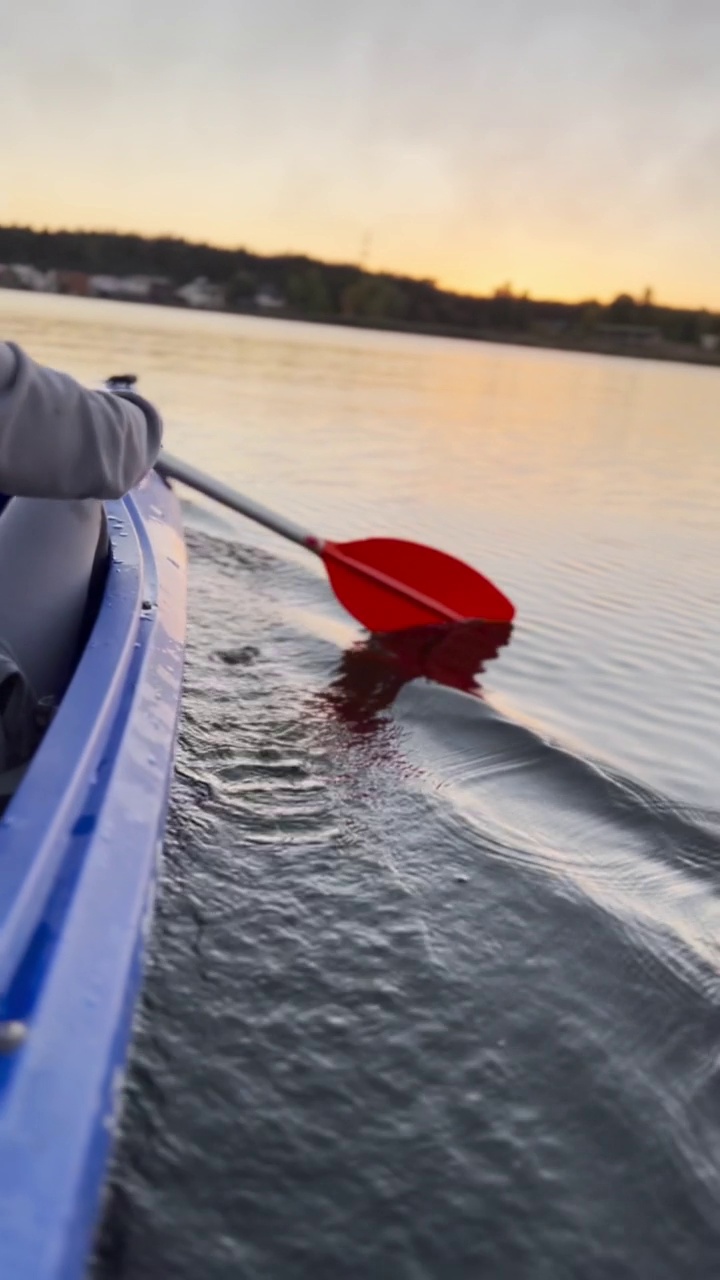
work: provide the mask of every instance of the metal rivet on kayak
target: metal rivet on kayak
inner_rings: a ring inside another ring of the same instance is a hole
[[[18,1020],[8,1020],[10,1021],[0,1022],[0,1053],[8,1053],[13,1051],[20,1047],[24,1042],[27,1036],[28,1030],[27,1024]]]

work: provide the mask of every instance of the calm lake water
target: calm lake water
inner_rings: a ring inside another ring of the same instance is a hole
[[[161,896],[128,1089],[125,1120],[93,1274],[96,1280],[497,1280],[703,1280],[717,1272],[720,1246],[720,501],[720,373],[711,369],[0,292],[0,333],[91,383],[130,368],[165,414],[168,447],[323,535],[341,538],[384,532],[423,540],[469,559],[515,600],[519,615],[510,641],[480,675],[478,697],[415,678],[382,656],[337,606],[313,557],[197,499],[185,503],[192,582],[184,716]]]

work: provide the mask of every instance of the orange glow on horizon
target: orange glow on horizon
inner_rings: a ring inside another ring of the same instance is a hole
[[[643,5],[481,5],[464,0],[450,7],[437,0],[418,6],[411,24],[399,0],[352,7],[313,1],[267,6],[208,0],[201,13],[159,1],[152,21],[128,29],[126,0],[111,0],[93,10],[93,23],[69,22],[63,10],[48,5],[38,26],[28,5],[14,13],[3,77],[8,137],[0,191],[0,222],[165,234],[272,255],[287,251],[435,281],[442,287],[485,297],[506,281],[532,297],[572,301],[652,291],[659,303],[720,311],[720,258],[715,252],[720,172],[716,163],[720,85],[716,64],[718,15],[710,4],[690,22],[683,7],[665,4],[650,24]]]
[[[173,225],[174,219],[161,217],[95,220],[81,217],[38,218],[29,211],[25,217],[19,210],[12,218],[2,218],[2,225],[26,226],[38,231],[78,231],[136,235],[149,238],[166,236],[231,250],[242,249],[262,256],[291,255],[304,256],[334,264],[361,266],[368,271],[432,280],[439,289],[474,296],[488,296],[508,282],[516,295],[528,294],[530,298],[574,304],[594,300],[605,305],[622,292],[637,297],[651,286],[656,305],[692,310],[720,310],[720,284],[714,301],[695,295],[678,283],[676,287],[656,288],[651,280],[638,285],[637,280],[600,280],[595,273],[561,262],[549,263],[546,250],[524,246],[522,271],[500,270],[479,263],[474,272],[468,269],[467,255],[460,256],[452,246],[440,253],[435,264],[418,249],[414,252],[400,245],[400,252],[382,259],[361,261],[362,237],[355,253],[343,253],[331,226],[327,228],[327,247],[323,249],[324,237],[318,225],[304,243],[278,226],[274,232],[267,225],[254,237],[233,236],[222,220],[191,216],[184,219],[184,225]]]

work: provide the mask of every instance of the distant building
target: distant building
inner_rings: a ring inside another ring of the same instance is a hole
[[[12,263],[0,267],[0,283],[1,287],[19,289],[29,291],[47,291],[51,284],[50,279],[55,273],[46,273],[31,265]]]
[[[256,305],[260,308],[267,310],[280,309],[286,306],[286,299],[274,285],[268,284],[260,286],[256,292],[254,300]]]
[[[155,291],[165,286],[170,288],[169,281],[164,277],[149,276],[139,274],[127,276],[100,275],[93,275],[90,279],[90,292],[94,297],[144,301],[154,300]]]
[[[199,277],[176,290],[176,296],[189,307],[205,309],[222,309],[225,305],[225,291],[223,286],[211,282],[205,277]]]
[[[110,275],[104,275],[95,274],[90,277],[89,286],[90,294],[95,297],[102,298],[113,298],[119,295],[122,290],[122,282],[121,278]]]
[[[140,301],[151,299],[155,287],[169,283],[164,277],[158,277],[138,274],[121,278],[121,296],[125,298]]]
[[[90,277],[88,273],[77,271],[58,270],[52,273],[55,278],[55,289],[58,293],[76,296],[90,296]]]
[[[708,352],[715,352],[720,351],[720,334],[716,333],[710,333],[706,332],[699,335],[699,343],[702,350]]]

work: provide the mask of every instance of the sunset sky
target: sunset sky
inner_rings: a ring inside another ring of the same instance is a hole
[[[367,266],[434,278],[441,284],[481,294],[506,281],[537,296],[606,298],[652,286],[659,301],[720,309],[720,1],[716,0],[364,0],[187,0],[39,0],[3,18],[1,221],[36,225],[166,232],[269,252],[293,250]]]

